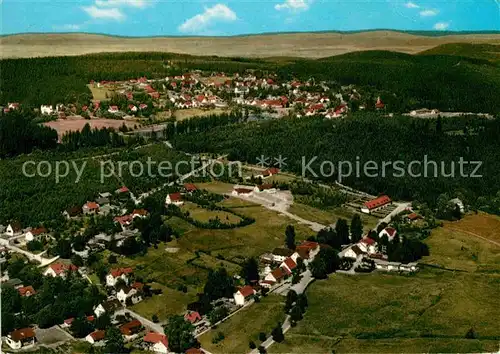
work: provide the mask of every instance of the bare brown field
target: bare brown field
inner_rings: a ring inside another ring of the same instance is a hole
[[[500,44],[500,34],[485,34],[451,35],[430,37],[390,31],[374,31],[348,34],[334,33],[303,33],[256,35],[227,37],[165,37],[131,38],[78,33],[72,34],[22,34],[0,37],[0,43],[1,49],[0,58],[15,58],[77,55],[104,52],[137,52],[152,51],[181,53],[195,55],[239,56],[252,57],[301,57],[318,58],[365,50],[389,50],[413,54],[447,43]]]
[[[71,118],[65,119],[61,119],[44,123],[43,124],[56,130],[59,136],[63,136],[66,132],[73,131],[78,131],[82,130],[85,125],[89,124],[92,129],[96,128],[100,129],[104,127],[109,127],[113,128],[117,130],[125,123],[126,127],[133,128],[136,122],[132,121],[109,119],[92,119],[76,118]]]
[[[460,231],[469,235],[487,239],[493,244],[497,244],[500,248],[500,217],[493,215],[482,213],[473,215],[469,215],[457,223],[446,223],[446,227],[451,230]]]

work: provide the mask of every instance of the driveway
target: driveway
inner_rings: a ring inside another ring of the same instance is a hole
[[[121,309],[117,311],[116,310],[115,315],[124,315],[128,313],[133,317],[140,321],[145,327],[148,327],[154,331],[160,333],[164,333],[164,329],[160,323],[155,323],[134,312],[129,309]]]

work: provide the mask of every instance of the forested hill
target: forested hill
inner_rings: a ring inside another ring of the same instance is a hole
[[[313,61],[304,60],[282,67],[279,72],[284,77],[297,77],[306,79],[310,75],[320,80],[335,81],[345,84],[366,85],[386,90],[395,94],[384,97],[385,102],[391,106],[391,110],[402,111],[424,107],[435,108],[445,111],[480,112],[500,113],[500,64],[481,59],[477,59],[450,55],[412,55],[400,53],[381,51],[367,51],[336,56]]]
[[[491,47],[471,44],[459,53],[482,52],[480,56],[473,58],[447,54],[439,55],[413,55],[384,51],[370,51],[353,53],[316,60],[310,59],[260,59],[205,57],[164,53],[112,53],[81,56],[25,59],[10,59],[0,61],[0,103],[17,102],[33,106],[44,104],[89,102],[91,95],[86,85],[92,80],[120,80],[145,76],[149,78],[159,78],[196,69],[230,73],[244,73],[248,70],[273,72],[277,71],[284,78],[292,77],[307,80],[312,77],[336,84],[374,87],[378,90],[386,90],[388,94],[382,98],[392,111],[401,112],[423,107],[436,108],[445,111],[464,111],[494,113],[500,112],[500,62],[494,62],[483,59],[490,51]],[[176,63],[174,68],[166,66],[167,61]]]
[[[406,173],[403,177],[393,176],[394,169],[389,167],[385,177],[374,178],[362,173],[359,177],[352,175],[341,182],[373,194],[386,193],[397,199],[425,201],[434,206],[439,195],[446,192],[453,196],[460,192],[470,204],[480,203],[481,208],[488,203],[478,198],[495,196],[500,189],[500,153],[498,139],[500,132],[500,120],[485,121],[478,118],[460,120],[444,119],[439,124],[434,120],[399,117],[388,118],[374,113],[363,113],[344,120],[327,120],[309,117],[233,125],[195,132],[193,126],[190,133],[169,136],[169,140],[180,150],[194,152],[228,153],[231,158],[256,163],[261,155],[268,157],[286,156],[287,169],[298,174],[303,172],[302,157],[307,162],[317,155],[317,160],[311,164],[313,171],[318,172],[322,161],[331,161],[336,165],[338,161],[350,161],[354,167],[358,157],[361,164],[371,160],[381,165],[383,161],[403,161],[406,167],[412,160],[423,161],[425,154],[429,160],[437,161],[439,170],[443,160],[446,174],[450,174],[451,164],[455,160],[456,172],[455,177],[434,177],[433,167],[429,168],[428,177],[414,177]],[[484,161],[480,170],[482,178],[460,178],[458,163],[460,157],[467,161]],[[329,177],[318,177],[327,182],[338,178],[336,173]],[[445,131],[453,131],[461,127],[460,134],[450,134]],[[307,178],[315,177],[308,173]]]

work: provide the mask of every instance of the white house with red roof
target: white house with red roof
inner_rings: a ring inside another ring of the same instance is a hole
[[[275,268],[271,273],[267,274],[264,280],[269,282],[276,283],[280,282],[285,279],[286,275],[287,277],[287,272],[286,272],[280,268]]]
[[[112,269],[106,277],[106,285],[110,287],[114,287],[115,286],[118,279],[122,279],[127,285],[129,282],[129,278],[132,273],[133,275],[133,269],[129,267],[125,268],[116,268]]]
[[[384,237],[382,236],[387,236],[388,240],[391,241],[394,239],[397,234],[397,230],[391,227],[385,227],[379,234],[379,238]]]
[[[193,324],[199,321],[201,321],[202,318],[200,314],[196,311],[190,311],[184,315],[184,319],[189,322]]]
[[[109,105],[108,112],[111,113],[118,113],[119,111],[119,110],[118,106],[114,105],[110,106]]]
[[[98,330],[91,333],[85,337],[85,340],[91,344],[94,344],[100,341],[104,340],[105,336],[105,331],[103,330]]]
[[[34,240],[39,236],[47,233],[47,229],[43,227],[39,227],[26,232],[25,237],[26,242],[30,242]]]
[[[165,200],[165,204],[168,205],[174,204],[173,205],[179,206],[183,205],[184,201],[183,203],[181,192],[177,192],[175,193],[168,194]]]
[[[44,276],[61,277],[65,277],[67,272],[70,271],[74,272],[78,270],[78,267],[72,264],[66,265],[68,264],[60,263],[55,263],[50,265],[44,273],[43,272]]]
[[[369,201],[365,202],[361,208],[361,212],[368,214],[369,214],[374,211],[382,208],[388,205],[392,204],[392,200],[386,195],[384,195]]]
[[[241,288],[235,293],[233,295],[236,305],[244,306],[246,303],[250,298],[252,296],[256,294],[256,291],[249,285],[247,285]]]
[[[99,211],[100,205],[95,202],[88,201],[88,202],[83,205],[82,209],[83,213],[87,215],[90,214],[97,214]]]
[[[362,240],[357,243],[357,246],[364,252],[365,252],[370,255],[372,254],[376,254],[377,252],[377,245],[376,241],[371,238],[365,236]]]
[[[117,223],[119,223],[123,230],[130,226],[131,225],[133,220],[133,216],[131,215],[125,215],[121,216],[118,216],[114,218],[114,222]]]
[[[143,342],[147,344],[148,348],[148,350],[152,351],[156,353],[161,353],[165,354],[169,353],[168,346],[168,338],[163,334],[155,332],[150,332],[143,337]]]
[[[134,113],[138,111],[136,110],[138,110],[136,106],[132,104],[129,104],[128,107],[129,111],[134,112]]]

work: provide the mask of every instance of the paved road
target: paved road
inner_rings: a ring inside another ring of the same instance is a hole
[[[40,263],[41,264],[37,267],[42,267],[46,266],[50,264],[59,258],[59,256],[49,259],[42,257],[43,253],[39,254],[34,254],[28,251],[26,251],[18,247],[14,246],[9,243],[9,240],[4,239],[0,239],[0,244],[13,251],[24,255],[31,261],[36,261]]]
[[[154,331],[160,333],[164,333],[164,330],[161,324],[158,323],[154,323],[129,309],[121,309],[115,312],[115,314],[121,315],[125,315],[125,313],[128,313],[135,318],[141,322],[144,326],[148,327]]]
[[[301,294],[305,291],[307,287],[314,279],[309,269],[308,269],[300,275],[302,276],[302,277],[299,283],[295,284],[291,286],[290,290],[294,290],[297,294]]]

